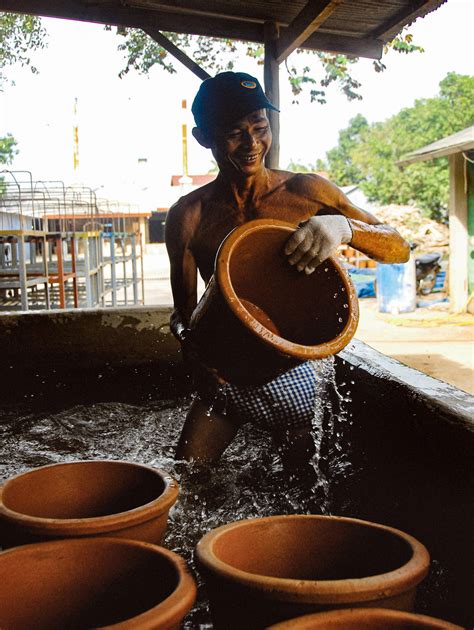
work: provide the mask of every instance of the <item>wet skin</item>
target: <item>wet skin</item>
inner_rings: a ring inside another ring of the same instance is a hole
[[[263,162],[272,142],[271,130],[265,110],[258,110],[235,122],[231,128],[215,130],[212,135],[206,135],[196,127],[192,133],[201,145],[211,150],[220,170],[216,180],[183,197],[169,209],[166,225],[166,243],[170,260],[174,310],[171,320],[172,331],[184,344],[188,322],[197,303],[197,272],[207,283],[213,274],[215,257],[220,244],[232,229],[252,219],[280,219],[297,225],[306,221],[305,226],[297,229],[287,243],[285,249],[289,264],[295,265],[299,271],[309,273],[343,242],[350,242],[351,246],[377,261],[386,263],[405,262],[409,256],[409,246],[396,230],[380,222],[376,217],[351,203],[339,188],[324,178],[314,174],[299,174],[266,168]],[[210,418],[199,401],[195,401],[190,410],[177,451],[177,457],[187,459],[216,460],[230,442],[238,428],[238,419],[220,418],[209,432]]]

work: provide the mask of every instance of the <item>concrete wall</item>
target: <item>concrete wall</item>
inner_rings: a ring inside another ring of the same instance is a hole
[[[412,534],[427,546],[432,560],[430,574],[422,587],[426,597],[430,600],[429,615],[452,621],[466,628],[474,627],[474,609],[472,602],[473,567],[471,558],[473,521],[472,503],[474,436],[474,398],[464,392],[386,357],[360,342],[353,342],[340,356],[338,382],[353,383],[350,396],[350,425],[345,432],[345,449],[349,454],[351,474],[333,482],[334,512],[386,523]]]
[[[474,397],[388,358],[360,342],[354,341],[338,356],[336,373],[339,393],[331,399],[340,401],[340,392],[344,394],[345,419],[334,428],[343,443],[336,452],[333,443],[328,439],[326,465],[330,488],[332,513],[368,519],[398,527],[422,540],[429,550],[433,561],[430,576],[424,584],[432,615],[470,627],[473,621],[471,601],[472,567],[468,550],[472,545],[472,502],[474,435]],[[169,331],[170,308],[135,307],[97,310],[0,315],[0,378],[1,406],[11,403],[16,411],[33,407],[49,411],[56,407],[69,408],[75,404],[110,400],[130,403],[165,397],[174,399],[192,390],[186,373],[182,370],[178,346]],[[341,453],[347,464],[338,468]],[[324,432],[331,436],[331,427]],[[434,583],[433,595],[428,592]],[[436,593],[446,593],[441,599]]]
[[[115,399],[119,396],[146,395],[169,382],[179,362],[179,348],[169,329],[170,308],[153,309],[139,306],[127,308],[81,309],[70,311],[54,310],[49,312],[13,313],[0,315],[0,386],[3,401],[29,400],[48,405],[65,404],[73,400]]]

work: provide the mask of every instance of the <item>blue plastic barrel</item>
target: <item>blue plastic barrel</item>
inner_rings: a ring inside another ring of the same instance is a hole
[[[376,292],[379,312],[395,314],[413,312],[416,308],[416,275],[414,259],[412,257],[407,263],[393,264],[377,264],[376,287]]]

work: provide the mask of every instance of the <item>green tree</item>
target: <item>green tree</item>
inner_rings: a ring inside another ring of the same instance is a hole
[[[4,137],[0,137],[0,165],[7,165],[11,163],[15,154],[18,152],[15,148],[17,143],[11,134],[6,134],[8,135]],[[4,183],[4,179],[0,173],[0,196],[4,193],[5,187]],[[0,167],[0,171],[2,170]]]
[[[339,141],[337,146],[327,152],[326,156],[327,162],[326,170],[330,172],[332,179],[342,186],[360,183],[363,179],[363,174],[360,168],[352,159],[351,153],[361,140],[361,135],[367,130],[369,126],[367,121],[363,115],[359,114],[350,120],[347,128],[339,132]]]
[[[289,80],[294,97],[294,102],[298,102],[301,95],[306,92],[312,102],[326,103],[326,89],[333,83],[351,100],[363,98],[357,90],[362,86],[351,74],[351,70],[359,58],[344,55],[298,49],[291,57],[291,64],[288,59],[286,65]],[[237,54],[244,54],[255,59],[259,65],[264,63],[264,48],[262,44],[165,32],[163,34],[211,74],[226,70],[233,70]],[[171,73],[176,72],[173,57],[164,49],[141,30],[119,27],[116,32],[124,37],[124,41],[118,46],[119,50],[125,53],[125,65],[119,76],[123,76],[131,70],[146,74],[156,65]],[[402,53],[423,52],[422,48],[413,43],[411,34],[403,32],[385,47],[384,52],[392,49]],[[378,73],[386,68],[383,62],[376,61],[373,66]]]
[[[340,185],[346,184],[345,173],[341,166],[340,154],[344,157],[342,164],[349,164],[358,179],[348,183],[359,183],[369,200],[384,204],[396,203],[401,204],[416,203],[432,218],[440,220],[446,216],[449,183],[447,158],[442,158],[410,165],[402,170],[396,165],[403,155],[464,129],[474,123],[474,77],[450,73],[440,82],[439,96],[417,100],[412,107],[404,109],[384,122],[377,122],[369,126],[361,127],[359,135],[352,136],[353,121],[340,135],[340,145],[326,154],[331,178]],[[344,141],[351,138],[356,141],[352,144],[346,142],[341,145],[341,137]]]
[[[39,18],[31,16],[0,12],[0,92],[7,80],[3,70],[8,66],[15,64],[28,65],[33,73],[38,71],[31,63],[29,54],[33,51],[43,47],[45,43],[46,32],[43,28]],[[17,151],[16,147],[17,143],[9,133],[6,137],[0,137],[0,164],[9,165]],[[0,176],[0,193],[2,178]]]
[[[294,172],[305,173],[313,173],[319,170],[317,165],[309,164],[303,164],[299,162],[296,162],[291,159],[287,166],[286,170]]]
[[[0,90],[6,81],[4,70],[7,66],[18,64],[29,67],[33,73],[37,73],[37,68],[31,63],[30,54],[34,51],[43,48],[46,43],[46,31],[42,26],[40,18],[34,16],[0,12]]]
[[[349,100],[362,98],[358,91],[360,84],[351,74],[351,68],[359,61],[357,57],[298,49],[297,54],[291,56],[291,66],[288,59],[286,65],[291,86],[296,102],[303,92],[309,92],[310,100],[322,103],[326,103],[326,90],[329,85],[336,84]],[[39,17],[0,12],[0,88],[6,77],[2,74],[2,68],[17,63],[29,66],[34,73],[38,71],[31,63],[29,53],[46,45],[46,32]],[[264,64],[264,45],[254,43],[173,33],[164,33],[173,43],[181,48],[211,74],[224,70],[233,70],[236,53],[243,53],[256,59],[258,64]],[[132,70],[147,74],[155,64],[171,73],[176,72],[173,57],[140,29],[117,27],[117,33],[125,38],[118,48],[125,53],[125,65],[120,73],[120,77]],[[412,42],[412,36],[403,30],[397,37],[385,46],[384,53],[391,49],[402,53],[423,52],[423,49]],[[382,61],[374,61],[375,71],[382,71],[386,68]],[[314,59],[320,62],[315,68]]]
[[[0,164],[8,165],[12,162],[14,155],[18,152],[15,148],[17,143],[11,134],[7,134],[7,137],[0,137]]]

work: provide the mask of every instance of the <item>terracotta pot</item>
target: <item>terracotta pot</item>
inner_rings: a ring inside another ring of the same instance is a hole
[[[95,460],[56,464],[38,468],[8,479],[0,489],[0,546],[5,548],[17,545],[54,539],[89,536],[114,536],[160,543],[166,528],[169,509],[175,503],[178,493],[178,483],[166,472],[147,466],[128,462]]]
[[[214,274],[191,319],[191,328],[195,331],[200,356],[204,363],[215,368],[226,381],[243,385],[250,385],[267,382],[283,372],[303,361],[322,358],[335,354],[344,348],[354,335],[358,321],[358,302],[351,280],[339,260],[332,257],[319,266],[311,276],[299,272],[289,264],[283,252],[284,246],[296,226],[285,222],[273,220],[255,220],[242,225],[231,232],[223,242],[217,254]]]
[[[215,628],[235,629],[247,628],[260,629],[277,622],[317,611],[337,608],[373,606],[408,610],[412,609],[417,585],[427,574],[429,566],[429,555],[425,547],[414,538],[398,530],[358,519],[310,515],[286,515],[239,521],[218,528],[205,535],[197,545],[196,554],[199,569],[207,583]]]
[[[421,630],[425,629],[440,630],[462,630],[461,627],[448,622],[423,615],[419,615],[400,611],[385,609],[352,609],[348,610],[337,610],[329,612],[307,615],[271,626],[266,630],[316,630],[320,629],[335,630],[358,630],[362,629],[367,630]]]
[[[111,538],[61,540],[22,546],[0,553],[0,627],[4,630],[50,630],[54,628],[87,628],[110,627],[121,629],[179,629],[181,621],[195,601],[196,587],[183,559],[171,551],[143,542]]]

